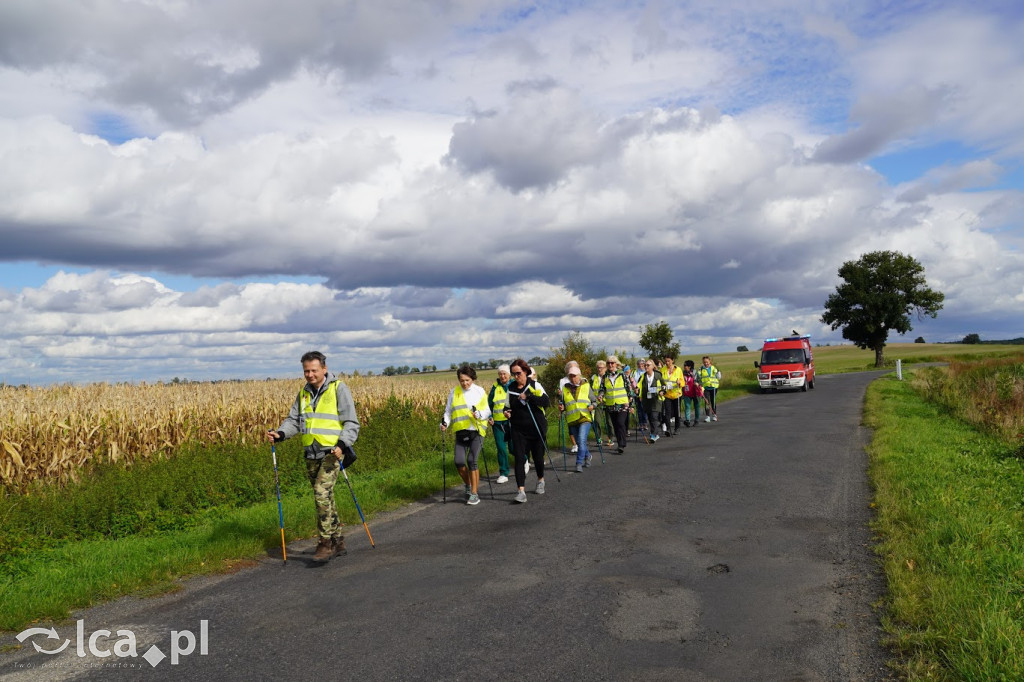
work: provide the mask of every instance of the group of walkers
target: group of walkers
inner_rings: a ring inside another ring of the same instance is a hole
[[[717,421],[716,395],[721,375],[706,355],[699,369],[688,359],[680,370],[671,357],[643,360],[634,371],[621,367],[617,356],[596,363],[598,371],[586,381],[577,362],[568,362],[555,398],[562,437],[567,436],[576,459],[576,472],[581,472],[593,462],[587,440],[593,428],[599,447],[606,443],[622,455],[626,447],[630,415],[635,415],[635,428],[650,442],[657,442],[662,435],[674,436],[682,426],[695,426],[699,421],[701,404],[705,404],[705,422]],[[525,359],[498,367],[498,377],[488,392],[476,384],[476,370],[466,364],[457,370],[459,384],[449,395],[440,426],[443,434],[453,430],[455,466],[465,486],[466,504],[479,505],[479,459],[488,428],[493,432],[498,454],[498,485],[509,482],[510,454],[517,488],[515,503],[526,503],[526,478],[532,464],[537,480],[535,494],[545,494],[545,460],[548,425],[547,411],[552,401]],[[326,356],[313,350],[301,356],[305,383],[278,429],[265,432],[272,444],[300,434],[308,478],[313,489],[319,539],[313,560],[324,562],[346,551],[333,493],[338,476],[356,458],[352,448],[361,428],[350,389],[327,369]]]
[[[559,412],[560,438],[568,438],[578,474],[591,465],[593,459],[587,440],[593,428],[599,447],[606,444],[622,455],[627,447],[630,415],[635,415],[635,429],[649,442],[657,442],[663,434],[674,437],[681,427],[698,425],[701,404],[705,405],[705,422],[717,422],[717,389],[722,375],[706,355],[699,369],[688,359],[680,369],[672,358],[642,360],[634,371],[621,367],[615,355],[596,363],[596,373],[585,381],[577,361],[567,362],[555,399]],[[454,457],[457,470],[465,485],[466,504],[475,505],[480,501],[478,460],[488,428],[493,431],[497,451],[499,484],[507,483],[513,466],[517,490],[514,502],[526,503],[526,478],[532,463],[537,479],[535,494],[545,494],[546,435],[548,431],[547,410],[552,401],[526,361],[519,359],[498,368],[498,376],[488,392],[476,384],[476,370],[466,364],[457,370],[459,385],[450,392],[441,423],[441,431],[454,430]]]

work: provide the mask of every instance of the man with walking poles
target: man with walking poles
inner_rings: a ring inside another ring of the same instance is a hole
[[[342,527],[335,504],[334,489],[342,463],[347,467],[355,458],[352,446],[356,441],[360,427],[354,403],[349,388],[327,369],[326,357],[318,351],[311,351],[304,354],[301,359],[306,384],[299,392],[287,416],[276,431],[267,431],[267,439],[275,443],[300,434],[305,456],[308,477],[313,488],[319,536],[319,540],[313,559],[323,563],[345,552],[344,538],[341,531]]]

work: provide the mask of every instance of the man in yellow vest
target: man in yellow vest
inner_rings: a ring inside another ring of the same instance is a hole
[[[308,477],[313,488],[317,517],[319,540],[313,560],[324,562],[345,553],[342,525],[338,516],[333,493],[342,461],[348,466],[355,458],[352,446],[357,439],[360,426],[353,399],[347,386],[328,371],[324,354],[313,350],[302,356],[301,361],[306,384],[300,391],[287,416],[276,431],[267,431],[269,441],[279,442],[300,433],[305,456]]]

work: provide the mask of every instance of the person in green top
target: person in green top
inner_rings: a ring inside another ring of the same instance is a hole
[[[508,482],[510,472],[508,446],[511,436],[510,426],[504,412],[508,405],[508,386],[511,380],[509,364],[503,364],[498,367],[498,376],[488,394],[488,404],[492,414],[489,423],[493,428],[493,433],[496,444],[499,474],[495,482],[500,484]]]

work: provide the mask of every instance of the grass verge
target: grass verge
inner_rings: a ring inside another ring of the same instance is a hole
[[[38,619],[59,620],[67,618],[72,610],[132,593],[152,594],[174,589],[180,576],[222,572],[247,559],[261,558],[281,545],[276,498],[242,508],[218,509],[216,514],[208,514],[191,528],[115,538],[68,541],[27,553],[5,563],[0,579],[0,629],[17,630]],[[365,514],[393,509],[410,500],[426,497],[441,488],[440,464],[429,456],[383,471],[351,475],[354,491]],[[287,540],[308,537],[315,533],[312,493],[307,489],[291,491],[282,496]],[[349,534],[363,532],[347,486],[341,480],[335,490],[338,508]]]
[[[888,593],[884,601],[883,624],[888,634],[887,644],[899,654],[901,672],[912,680],[1024,680],[1024,491],[1024,464],[1010,443],[983,433],[918,395],[909,384],[887,377],[872,383],[866,398],[866,421],[875,431],[870,450],[870,475],[876,490],[878,548],[888,582]]]

